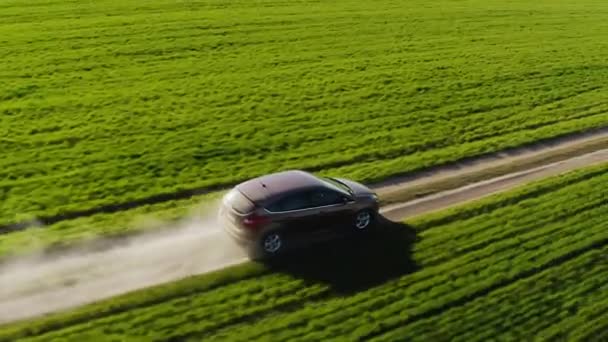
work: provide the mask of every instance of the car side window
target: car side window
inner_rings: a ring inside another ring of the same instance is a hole
[[[322,189],[311,192],[311,197],[312,206],[315,207],[325,206],[338,204],[342,202],[342,195],[334,191],[323,189]]]
[[[283,211],[287,211],[303,209],[307,208],[310,204],[306,195],[304,194],[293,194],[295,195],[288,196],[283,200],[281,202],[281,207]]]
[[[289,211],[296,210],[305,209],[311,206],[310,196],[309,193],[295,193],[282,198],[268,205],[267,209],[274,212]]]

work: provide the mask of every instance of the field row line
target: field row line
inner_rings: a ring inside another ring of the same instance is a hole
[[[398,335],[416,337],[437,327],[443,327],[444,331],[449,329],[451,335],[458,336],[457,340],[484,340],[491,337],[483,335],[483,329],[495,322],[506,322],[511,319],[509,329],[515,327],[519,330],[529,332],[525,325],[531,325],[531,329],[540,330],[544,326],[549,326],[571,316],[567,313],[572,307],[562,308],[567,315],[547,314],[559,295],[559,302],[572,302],[572,299],[584,298],[581,302],[590,303],[594,302],[591,292],[597,297],[603,297],[601,286],[606,287],[606,281],[602,274],[606,271],[607,264],[598,263],[605,252],[601,249],[595,249],[556,267],[547,269],[530,277],[500,289],[491,294],[445,312],[443,316],[434,316],[402,328],[398,328],[383,336],[380,340],[387,340]],[[489,329],[495,334],[496,330]]]

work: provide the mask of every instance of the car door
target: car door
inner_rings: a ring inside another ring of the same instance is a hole
[[[266,209],[272,213],[273,221],[279,224],[281,233],[289,240],[290,245],[295,246],[304,243],[303,238],[310,235],[317,225],[318,218],[315,211],[312,208],[311,197],[309,191],[300,191],[291,193],[285,195],[268,205]]]
[[[347,206],[344,195],[336,191],[325,188],[320,188],[313,191],[311,201],[318,212],[317,215],[318,219],[317,224],[319,230],[331,235],[339,234],[344,227],[346,219],[344,218],[349,216],[349,206]]]

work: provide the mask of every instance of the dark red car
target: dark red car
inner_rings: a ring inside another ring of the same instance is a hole
[[[246,249],[251,259],[264,259],[294,248],[307,247],[311,242],[328,239],[368,230],[375,223],[379,208],[377,195],[367,187],[357,182],[339,178],[318,177],[310,173],[298,170],[291,170],[267,175],[246,181],[236,186],[224,196],[219,216],[224,227],[231,237]]]

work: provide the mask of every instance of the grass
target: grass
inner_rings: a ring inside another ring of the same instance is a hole
[[[348,1],[167,1],[109,1],[7,0],[0,4],[0,186],[0,226],[42,216],[52,216],[188,190],[227,185],[260,174],[292,167],[369,181],[577,131],[608,125],[606,43],[608,6],[602,1],[479,1]]]
[[[608,192],[608,165],[604,164],[550,178],[481,200],[417,218],[406,224],[386,223],[384,231],[365,240],[345,241],[336,245],[321,246],[311,255],[298,255],[284,263],[265,265],[250,263],[168,284],[134,292],[72,310],[1,327],[0,340],[13,341],[128,339],[231,341],[271,340],[276,341],[348,340],[387,341],[402,339],[416,341],[443,340],[484,341],[491,339],[521,340],[536,337],[546,340],[601,341],[607,332],[608,291],[606,254],[608,250]]]

